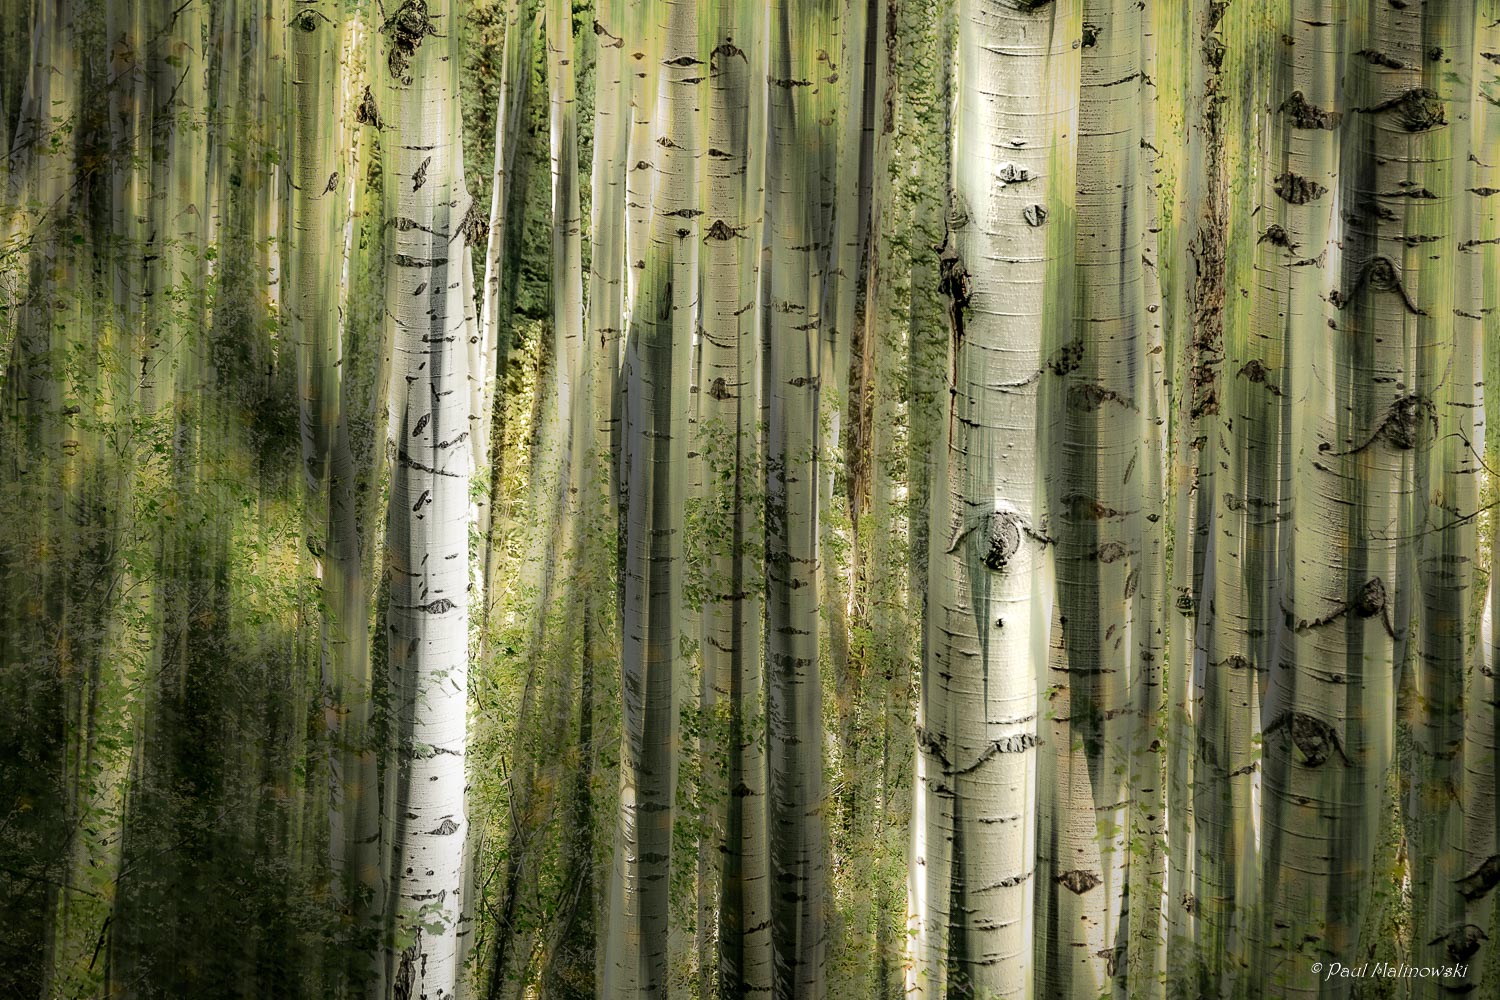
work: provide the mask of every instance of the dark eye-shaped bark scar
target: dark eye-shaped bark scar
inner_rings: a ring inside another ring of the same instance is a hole
[[[482,245],[487,239],[489,228],[488,216],[480,210],[477,200],[471,198],[466,212],[449,241],[461,236],[470,247]]]
[[[1252,359],[1243,366],[1237,373],[1239,377],[1245,378],[1252,383],[1261,385],[1273,395],[1279,397],[1283,396],[1282,390],[1273,382],[1269,378],[1270,373],[1266,366],[1258,359]]]
[[[593,30],[596,36],[602,39],[608,39],[608,41],[602,41],[598,43],[601,47],[610,48],[623,48],[623,38],[612,34],[605,27],[599,20],[595,19],[592,24]]]
[[[714,221],[709,227],[704,236],[705,241],[709,240],[726,241],[737,238],[745,238],[743,234],[744,226],[731,226],[723,220],[719,219]]]
[[[1293,610],[1283,604],[1282,609],[1287,626],[1300,634],[1332,624],[1352,612],[1357,617],[1363,619],[1379,617],[1386,633],[1394,641],[1401,641],[1405,630],[1398,631],[1393,626],[1385,582],[1379,577],[1371,577],[1360,589],[1351,603],[1343,604],[1336,610],[1320,618],[1312,620],[1298,619]]]
[[[1067,403],[1071,408],[1085,412],[1093,412],[1102,408],[1105,403],[1112,403],[1134,412],[1138,408],[1132,399],[1095,382],[1083,382],[1069,385],[1067,392]]]
[[[428,169],[433,157],[427,156],[412,175],[413,187],[413,193],[425,185],[427,179]]]
[[[1447,125],[1442,99],[1435,91],[1425,88],[1413,88],[1391,99],[1370,107],[1353,109],[1357,112],[1375,114],[1391,111],[1399,127],[1408,132],[1420,132]]]
[[[1347,294],[1336,292],[1330,295],[1330,301],[1336,308],[1345,309],[1367,285],[1374,290],[1384,292],[1394,292],[1399,295],[1406,310],[1414,315],[1425,316],[1426,312],[1415,305],[1407,293],[1395,264],[1388,257],[1376,256],[1367,262],[1361,269],[1358,279]]]
[[[428,11],[426,0],[407,0],[391,15],[381,30],[391,36],[391,47],[388,57],[388,63],[391,74],[405,84],[411,84],[412,78],[405,73],[417,48],[425,37],[438,35]]]
[[[1486,895],[1500,883],[1500,855],[1492,855],[1487,858],[1471,873],[1455,881],[1460,894],[1467,900],[1473,901]]]
[[[1345,752],[1339,733],[1333,726],[1323,720],[1308,714],[1288,711],[1279,715],[1263,729],[1263,735],[1268,737],[1279,731],[1284,731],[1303,756],[1305,765],[1314,768],[1321,766],[1335,754],[1347,765],[1353,764]]]
[[[1428,941],[1429,946],[1445,942],[1445,951],[1453,963],[1464,963],[1479,951],[1482,942],[1488,941],[1488,935],[1477,925],[1469,923],[1456,923],[1444,933]]]
[[[1096,873],[1079,869],[1064,872],[1055,877],[1054,881],[1078,895],[1082,895],[1100,884],[1103,879]]]
[[[1257,241],[1257,245],[1268,242],[1275,246],[1281,247],[1294,254],[1301,244],[1292,241],[1286,229],[1278,224],[1272,224],[1263,232]]]
[[[1302,205],[1320,198],[1328,191],[1324,185],[1305,177],[1288,171],[1274,178],[1273,189],[1276,194],[1289,203],[1295,205]]]
[[[956,552],[961,544],[977,529],[983,527],[984,533],[978,541],[982,546],[980,560],[987,569],[998,573],[1004,570],[1020,548],[1023,536],[1044,545],[1051,544],[1053,540],[1024,522],[1018,515],[1002,511],[989,510],[970,512],[956,528],[955,533],[946,549],[948,553]]]
[[[1396,399],[1390,406],[1384,419],[1365,442],[1353,448],[1335,451],[1329,442],[1319,444],[1319,452],[1342,456],[1360,453],[1378,441],[1382,441],[1397,451],[1412,450],[1432,440],[1424,432],[1429,429],[1435,438],[1438,428],[1438,419],[1435,406],[1431,400],[1421,395],[1413,394]]]
[[[1341,117],[1339,112],[1325,110],[1307,102],[1301,90],[1293,92],[1282,104],[1279,110],[1288,117],[1295,128],[1315,130],[1332,130],[1338,127]]]
[[[376,102],[370,87],[366,86],[355,111],[355,122],[373,127],[378,130],[383,128],[384,124],[379,114]]]

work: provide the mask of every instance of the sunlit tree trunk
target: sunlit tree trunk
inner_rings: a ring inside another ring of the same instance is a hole
[[[1280,298],[1279,319],[1288,332],[1284,386],[1271,375],[1264,384],[1276,385],[1292,399],[1293,418],[1286,443],[1291,475],[1301,477],[1307,468],[1307,417],[1316,411],[1303,402],[1310,389],[1326,390],[1310,376],[1314,363],[1327,371],[1326,334],[1333,312],[1325,299],[1341,268],[1337,189],[1340,166],[1339,139],[1347,110],[1340,74],[1345,47],[1342,3],[1293,0],[1287,29],[1296,44],[1281,50],[1280,88],[1274,95],[1278,119],[1274,133],[1283,137],[1285,158],[1266,201],[1275,210],[1257,240],[1257,263],[1271,271],[1258,288],[1260,295]],[[1293,746],[1284,733],[1264,746],[1263,887],[1265,906],[1258,963],[1270,977],[1266,993],[1287,988],[1308,964],[1290,951],[1298,946],[1303,902],[1286,895],[1307,851],[1305,816],[1292,797],[1307,779],[1293,761]],[[1289,600],[1298,600],[1306,576],[1299,570],[1304,554],[1310,566],[1330,557],[1316,534],[1324,524],[1310,508],[1299,477],[1287,529],[1292,536],[1284,551],[1300,551],[1297,564],[1287,565]],[[1286,668],[1295,662],[1297,637],[1287,632],[1263,708],[1263,726],[1282,714],[1308,686]]]
[[[1285,996],[1327,995],[1312,968],[1313,961],[1340,961],[1359,947],[1373,885],[1377,830],[1392,751],[1396,673],[1410,623],[1400,614],[1400,538],[1417,462],[1425,462],[1434,440],[1435,403],[1422,392],[1418,339],[1420,257],[1430,251],[1406,242],[1412,184],[1421,133],[1448,126],[1417,85],[1426,54],[1420,9],[1371,8],[1369,17],[1354,20],[1347,59],[1347,102],[1335,86],[1336,60],[1320,59],[1306,89],[1280,106],[1290,125],[1312,136],[1308,172],[1281,175],[1277,195],[1320,221],[1338,212],[1343,226],[1301,252],[1323,254],[1325,281],[1306,308],[1307,379],[1296,466],[1297,489],[1292,526],[1292,593],[1287,606],[1289,695],[1265,715],[1268,797],[1275,799],[1280,850],[1267,857],[1268,949],[1272,955],[1273,987]],[[1329,148],[1333,138],[1342,139],[1337,161]]]
[[[704,842],[703,864],[718,863],[717,892],[699,912],[699,921],[716,924],[717,996],[729,1000],[768,993],[771,986],[770,880],[768,875],[764,709],[762,687],[762,588],[758,566],[762,467],[758,425],[761,401],[760,343],[755,304],[760,241],[757,131],[762,43],[760,18],[742,4],[721,0],[712,7],[708,84],[706,213],[702,252],[702,357],[699,447],[706,455],[707,533],[714,552],[707,573],[708,599],[703,612],[702,664],[706,707],[705,729],[715,744],[704,752],[716,844]]]
[[[1043,672],[1052,606],[1052,548],[1039,455],[1041,383],[1049,360],[1042,305],[1060,293],[1073,250],[1074,147],[1068,82],[1078,77],[1079,6],[1071,3],[1036,4],[968,0],[959,4],[956,118],[947,238],[939,254],[952,334],[952,394],[947,413],[945,499],[932,518],[929,625],[918,733],[922,834],[917,862],[928,874],[917,930],[916,996],[934,998],[957,994],[1025,998],[1033,995],[1033,925],[1038,677]]]
[[[468,203],[453,140],[459,115],[454,80],[459,27],[447,1],[406,0],[384,23],[386,96],[380,113],[388,120],[384,166],[388,172],[388,314],[394,326],[395,380],[391,403],[391,446],[394,452],[388,525],[390,682],[399,720],[390,800],[394,937],[388,962],[390,997],[449,997],[457,988],[457,941],[466,821],[464,775],[467,675],[469,477],[471,473],[467,330],[459,266],[468,237],[463,224]]]
[[[819,595],[820,392],[823,378],[821,293],[826,255],[821,252],[820,150],[813,147],[816,110],[833,83],[824,48],[832,11],[826,3],[798,7],[778,2],[769,9],[769,100],[766,136],[765,265],[761,277],[761,315],[764,349],[766,629],[768,804],[773,962],[772,995],[779,1000],[821,1000],[826,989],[826,845],[823,819],[821,686],[818,673]]]
[[[695,179],[699,149],[698,93],[705,74],[695,8],[680,4],[658,10],[660,46],[644,45],[645,52],[660,52],[660,63],[645,62],[637,72],[659,74],[655,120],[659,131],[651,161],[634,164],[632,181],[649,181],[649,236],[631,305],[625,363],[624,493],[627,506],[623,562],[622,667],[624,727],[621,749],[621,793],[604,971],[604,994],[613,998],[665,997],[668,988],[667,942],[672,836],[677,765],[680,640],[689,358],[696,308],[694,298],[699,207]]]
[[[1052,475],[1049,487],[1052,532],[1057,540],[1057,593],[1040,722],[1043,746],[1038,764],[1037,992],[1046,997],[1124,995],[1128,942],[1125,907],[1132,805],[1132,755],[1139,732],[1134,703],[1142,669],[1150,671],[1153,620],[1135,616],[1140,581],[1158,576],[1148,539],[1138,489],[1155,457],[1142,434],[1142,414],[1151,411],[1150,384],[1139,371],[1148,364],[1140,194],[1136,179],[1141,159],[1142,16],[1136,3],[1084,2],[1072,325],[1048,360],[1043,378],[1051,382]]]

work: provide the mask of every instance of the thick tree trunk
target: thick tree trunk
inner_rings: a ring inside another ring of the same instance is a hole
[[[1072,270],[1074,155],[1067,81],[1077,77],[1078,5],[967,0],[959,5],[958,87],[948,234],[940,255],[952,333],[952,395],[947,415],[946,502],[932,519],[930,624],[918,732],[922,835],[916,863],[928,872],[918,913],[915,995],[934,999],[961,992],[984,996],[1033,996],[1034,811],[1036,798],[1037,682],[1046,660],[1046,633],[1052,617],[1053,556],[1040,467],[1040,388],[1050,360],[1042,304],[1063,298],[1060,276]]]

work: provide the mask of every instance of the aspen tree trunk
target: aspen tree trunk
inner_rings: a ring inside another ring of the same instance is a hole
[[[1480,625],[1465,673],[1463,693],[1464,750],[1462,755],[1463,832],[1462,877],[1454,886],[1464,898],[1464,924],[1481,932],[1463,937],[1473,948],[1467,959],[1470,966],[1469,982],[1492,991],[1500,978],[1500,891],[1500,785],[1496,770],[1500,752],[1500,637],[1495,628],[1500,616],[1500,589],[1493,566],[1493,554],[1500,545],[1500,520],[1492,517],[1488,525],[1491,566],[1479,616]],[[1475,255],[1481,274],[1481,374],[1485,386],[1500,384],[1500,195],[1500,158],[1487,152],[1500,145],[1500,62],[1483,54],[1500,52],[1500,1],[1482,0],[1477,11],[1475,38],[1480,55],[1474,74],[1472,153],[1463,187],[1465,213],[1478,229],[1472,243],[1459,244],[1462,252]],[[1493,473],[1500,465],[1500,436],[1491,428],[1489,415],[1481,411],[1486,419],[1469,445],[1484,457],[1493,491]]]
[[[510,180],[516,150],[520,110],[515,82],[523,69],[524,37],[527,30],[519,0],[510,0],[505,9],[499,85],[496,103],[490,206],[486,230],[485,255],[480,289],[479,340],[480,369],[473,373],[479,398],[478,414],[482,417],[477,426],[474,447],[482,462],[490,462],[495,389],[501,352],[501,307]],[[484,578],[486,594],[491,590],[494,511],[492,505],[481,511],[480,522],[483,526],[476,563]],[[497,476],[490,474],[488,504],[493,505],[498,484]]]
[[[1131,757],[1139,731],[1134,707],[1143,650],[1151,648],[1152,619],[1135,619],[1143,561],[1154,556],[1143,533],[1138,487],[1155,455],[1144,447],[1140,415],[1152,409],[1142,374],[1146,325],[1137,165],[1143,155],[1138,108],[1143,92],[1142,17],[1137,4],[1085,1],[1083,8],[1073,325],[1047,363],[1045,378],[1053,382],[1053,444],[1050,524],[1057,541],[1057,594],[1043,706],[1037,885],[1038,993],[1051,998],[1124,995],[1128,935],[1125,910],[1132,797]]]
[[[1295,485],[1286,550],[1297,555],[1288,568],[1289,603],[1301,599],[1303,557],[1311,564],[1330,557],[1317,535],[1323,525],[1305,492],[1309,417],[1321,408],[1323,387],[1311,377],[1314,363],[1328,371],[1327,332],[1334,313],[1327,300],[1341,269],[1337,188],[1341,161],[1340,134],[1347,126],[1342,71],[1346,42],[1343,4],[1326,0],[1293,0],[1287,29],[1295,44],[1281,49],[1280,90],[1273,94],[1278,131],[1286,145],[1280,173],[1271,179],[1274,215],[1258,238],[1258,263],[1270,258],[1278,276],[1264,280],[1259,291],[1268,297],[1274,287],[1281,301],[1281,321],[1287,330],[1286,386],[1294,410],[1285,446]],[[1257,963],[1268,980],[1266,995],[1290,987],[1297,977],[1306,976],[1309,959],[1290,953],[1299,943],[1304,896],[1290,897],[1295,868],[1307,854],[1305,816],[1293,799],[1310,778],[1293,760],[1294,749],[1285,732],[1264,744],[1263,873],[1264,911]],[[1262,712],[1263,726],[1283,715],[1308,686],[1293,670],[1299,639],[1287,631]],[[1314,388],[1320,394],[1316,403],[1305,402]]]
[[[1411,622],[1416,629],[1414,667],[1400,690],[1404,720],[1410,720],[1415,735],[1405,811],[1412,894],[1413,955],[1420,963],[1440,968],[1466,964],[1483,940],[1465,919],[1463,774],[1466,754],[1463,693],[1473,615],[1483,447],[1482,389],[1483,285],[1480,212],[1471,197],[1477,117],[1476,63],[1483,58],[1476,39],[1476,4],[1433,3],[1425,11],[1422,42],[1427,56],[1421,83],[1438,101],[1449,124],[1414,135],[1408,189],[1424,188],[1442,197],[1413,199],[1403,244],[1417,250],[1405,259],[1404,283],[1425,315],[1416,319],[1417,394],[1433,401],[1436,436],[1426,456],[1418,456],[1409,527],[1402,533],[1410,551],[1400,570],[1402,583],[1419,587]],[[1440,979],[1447,989],[1473,988],[1478,977],[1454,974]]]
[[[772,996],[779,1000],[821,1000],[826,990],[826,844],[823,818],[821,686],[818,671],[819,597],[820,390],[822,386],[822,280],[820,180],[812,119],[832,82],[817,56],[831,15],[826,6],[777,3],[770,8],[770,89],[766,137],[765,268],[761,276],[761,317],[765,351],[764,416],[766,425],[765,518],[768,808],[773,962]]]
[[[1157,118],[1161,90],[1159,45],[1162,15],[1160,4],[1147,0],[1141,16],[1143,78],[1140,149],[1136,178],[1142,271],[1142,304],[1146,313],[1137,347],[1138,432],[1141,451],[1133,497],[1140,550],[1132,623],[1136,633],[1139,667],[1133,677],[1134,741],[1131,749],[1130,784],[1132,795],[1126,960],[1127,996],[1135,1000],[1161,997],[1164,989],[1165,949],[1166,829],[1165,754],[1162,680],[1167,651],[1167,523],[1162,514],[1167,504],[1168,380],[1170,364],[1166,357],[1162,286],[1160,169]]]
[[[708,454],[707,496],[709,532],[715,546],[708,574],[709,597],[703,613],[702,667],[712,726],[706,729],[716,743],[704,753],[705,762],[722,760],[708,785],[719,799],[710,806],[719,850],[703,845],[704,864],[719,856],[716,905],[699,911],[699,921],[716,922],[717,996],[726,1000],[769,993],[772,981],[770,905],[766,822],[765,720],[762,687],[762,588],[756,558],[760,550],[762,463],[758,427],[761,409],[761,357],[756,300],[761,238],[757,165],[761,164],[757,108],[764,100],[759,63],[763,43],[760,18],[742,3],[720,0],[712,6],[708,83],[706,216],[702,253],[702,351],[700,448]]]
[[[1226,254],[1228,171],[1223,123],[1225,78],[1222,69],[1226,48],[1221,19],[1224,8],[1205,0],[1176,8],[1174,26],[1181,32],[1179,60],[1186,63],[1185,149],[1179,161],[1186,178],[1179,178],[1183,218],[1175,239],[1178,295],[1169,346],[1175,361],[1173,415],[1173,603],[1169,635],[1168,692],[1168,953],[1193,957],[1169,964],[1168,997],[1187,995],[1197,974],[1198,877],[1199,841],[1194,795],[1202,772],[1196,735],[1213,621],[1212,519],[1217,469],[1212,452],[1212,433],[1221,405]]]
[[[918,654],[925,672],[933,638],[934,589],[928,586],[934,564],[929,549],[934,527],[941,536],[941,518],[934,509],[943,488],[949,352],[948,321],[939,282],[937,256],[922,251],[941,242],[945,219],[943,200],[951,165],[951,144],[955,4],[943,2],[926,11],[904,4],[898,30],[905,40],[902,75],[908,97],[901,123],[911,131],[916,162],[908,190],[916,245],[911,254],[907,357],[909,383],[907,473],[909,494],[906,525],[910,540],[907,587],[918,628]],[[944,805],[942,797],[928,797],[928,782],[940,780],[929,768],[927,756],[914,745],[907,858],[906,957],[902,988],[910,995],[942,996],[942,966],[946,906],[937,901],[947,893],[947,850],[936,815],[928,807]],[[914,714],[920,734],[927,710],[925,673]]]
[[[1416,349],[1417,285],[1403,279],[1414,260],[1404,237],[1416,134],[1447,126],[1417,85],[1424,55],[1420,10],[1382,9],[1354,22],[1346,104],[1333,86],[1307,90],[1280,108],[1293,127],[1326,132],[1344,115],[1338,178],[1287,174],[1278,181],[1278,195],[1290,203],[1344,216],[1342,238],[1327,244],[1325,301],[1309,309],[1318,333],[1298,339],[1309,346],[1307,401],[1297,461],[1288,662],[1293,671],[1288,702],[1269,711],[1264,727],[1268,758],[1268,795],[1277,798],[1280,842],[1274,865],[1268,855],[1268,940],[1274,989],[1287,996],[1329,995],[1310,966],[1356,953],[1372,882],[1377,827],[1392,750],[1395,673],[1409,624],[1398,612],[1399,531],[1417,463],[1433,443],[1434,402],[1421,392]],[[1320,61],[1315,80],[1333,76],[1328,61]]]
[[[394,465],[391,478],[387,552],[390,569],[389,652],[392,691],[400,710],[394,778],[391,877],[396,937],[387,963],[390,996],[450,997],[457,989],[457,942],[466,820],[464,794],[470,448],[469,375],[462,282],[457,270],[466,241],[461,163],[454,162],[458,110],[454,79],[458,21],[447,1],[406,0],[384,23],[387,87],[382,111],[390,125],[385,161],[388,177],[388,313],[395,328],[395,384],[390,407]]]
[[[343,96],[341,64],[342,12],[338,3],[309,0],[298,5],[290,26],[295,113],[292,144],[292,289],[287,317],[296,348],[305,505],[306,547],[312,553],[320,583],[322,619],[320,679],[329,756],[329,852],[335,875],[342,878],[355,838],[351,823],[360,803],[345,790],[361,784],[355,775],[345,773],[345,757],[338,745],[346,733],[343,715],[349,694],[357,698],[367,631],[351,479],[353,472],[343,411],[340,294],[347,195],[341,177],[339,113]]]
[[[1281,170],[1280,121],[1274,118],[1259,132],[1264,115],[1247,112],[1247,97],[1274,87],[1259,7],[1240,4],[1222,12],[1210,5],[1202,23],[1206,30],[1218,19],[1202,49],[1205,136],[1220,179],[1203,197],[1215,227],[1200,229],[1195,262],[1219,269],[1214,284],[1197,277],[1195,315],[1214,329],[1220,367],[1211,410],[1218,418],[1205,421],[1202,460],[1212,465],[1212,486],[1198,485],[1209,535],[1199,612],[1201,645],[1190,682],[1194,763],[1191,814],[1194,849],[1192,889],[1197,989],[1202,996],[1240,997],[1257,985],[1261,974],[1253,964],[1260,886],[1258,805],[1260,780],[1261,706],[1281,650],[1285,521],[1290,508],[1291,474],[1284,436],[1290,416],[1290,387],[1286,383],[1289,331],[1280,323],[1278,291],[1248,288],[1253,274],[1282,271],[1265,259],[1285,250],[1275,239],[1249,240],[1245,223],[1251,219],[1258,239],[1281,204],[1274,194],[1272,177]]]
[[[1036,798],[1037,682],[1046,661],[1046,634],[1052,618],[1053,557],[1040,470],[1040,387],[1048,361],[1043,309],[1072,256],[1074,157],[1067,93],[1078,74],[1079,5],[966,0],[959,5],[958,87],[947,241],[939,254],[952,331],[952,396],[947,416],[946,502],[932,520],[929,628],[918,735],[924,836],[917,862],[929,875],[918,918],[916,996],[1029,997],[1033,995],[1034,811]]]
[[[624,731],[621,747],[621,796],[603,980],[605,995],[614,998],[665,997],[668,989],[667,940],[678,726],[677,689],[681,667],[682,547],[690,347],[697,306],[694,295],[699,208],[695,179],[699,150],[698,87],[704,76],[695,8],[687,3],[660,10],[660,62],[644,61],[638,72],[659,74],[655,115],[659,136],[649,165],[642,159],[631,172],[632,180],[649,180],[649,247],[645,247],[630,313],[625,373],[624,486],[627,507],[623,561],[622,668]]]

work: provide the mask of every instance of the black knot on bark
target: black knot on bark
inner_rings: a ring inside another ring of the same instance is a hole
[[[1033,204],[1023,209],[1023,219],[1030,226],[1034,228],[1039,227],[1045,223],[1048,215],[1047,211],[1044,206],[1037,204]]]
[[[385,23],[383,30],[391,36],[391,48],[387,58],[391,74],[408,85],[412,79],[406,73],[410,60],[425,37],[437,34],[429,14],[426,0],[406,0]]]
[[[1455,882],[1460,894],[1466,899],[1471,901],[1486,895],[1500,883],[1500,855],[1492,855],[1484,860],[1473,872]]]
[[[1267,390],[1277,397],[1283,394],[1278,386],[1269,380],[1270,370],[1258,359],[1252,359],[1239,370],[1238,374],[1253,383],[1265,386]]]
[[[1078,369],[1081,365],[1085,349],[1082,340],[1073,340],[1059,347],[1048,360],[1047,366],[1055,375],[1064,376]]]
[[[355,117],[356,122],[379,129],[383,128],[383,123],[378,112],[376,102],[370,87],[366,85],[359,103],[356,108]]]
[[[1073,892],[1080,895],[1099,885],[1102,881],[1099,875],[1091,871],[1079,870],[1073,870],[1062,873],[1054,878],[1056,882]]]
[[[1400,287],[1400,281],[1393,263],[1389,258],[1381,256],[1371,260],[1367,266],[1366,277],[1371,286],[1379,290],[1394,290]]]
[[[1284,200],[1295,205],[1301,205],[1321,198],[1327,191],[1326,187],[1310,179],[1288,171],[1275,178],[1273,189]]]
[[[1364,584],[1356,596],[1352,608],[1360,618],[1370,618],[1379,614],[1385,609],[1387,602],[1387,596],[1384,582],[1378,577],[1374,577]]]
[[[301,11],[293,19],[293,27],[306,33],[312,33],[318,29],[321,13],[309,8]]]
[[[1411,450],[1421,443],[1424,429],[1430,427],[1435,434],[1437,427],[1436,409],[1432,401],[1422,396],[1413,394],[1399,399],[1392,404],[1387,416],[1378,433],[1394,448],[1401,450]]]
[[[721,219],[713,222],[705,234],[705,240],[710,239],[722,241],[726,241],[741,235],[742,227],[732,227]]]
[[[986,534],[986,548],[982,563],[989,569],[998,572],[1003,570],[1019,548],[1020,542],[1020,530],[1014,518],[1001,512],[993,512],[987,517]]]
[[[1488,940],[1487,934],[1477,925],[1465,923],[1454,925],[1445,933],[1431,940],[1428,944],[1433,945],[1444,942],[1446,951],[1451,961],[1463,964],[1479,950],[1481,943]]]
[[[1294,251],[1298,248],[1299,244],[1293,242],[1288,233],[1281,225],[1273,224],[1266,229],[1257,241],[1257,244],[1268,242],[1276,246]]]
[[[459,225],[459,232],[464,238],[469,246],[478,246],[485,243],[488,235],[489,223],[487,215],[480,210],[477,200],[471,199],[467,210]]]
[[[969,305],[971,291],[968,273],[959,253],[956,240],[951,231],[939,247],[939,292],[950,300],[949,311],[955,342],[963,339],[964,317]]]

